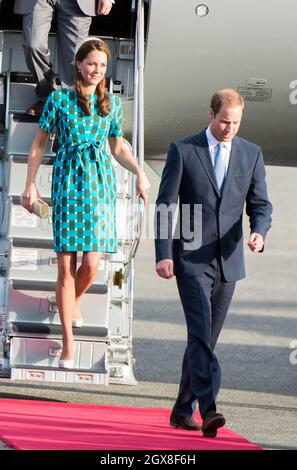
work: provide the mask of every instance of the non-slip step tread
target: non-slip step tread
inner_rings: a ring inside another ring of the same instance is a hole
[[[28,322],[14,322],[10,322],[10,330],[9,334],[12,336],[16,336],[21,333],[35,334],[54,335],[62,335],[62,329],[61,325],[51,324],[47,324]],[[74,336],[85,336],[105,338],[108,336],[109,332],[107,326],[94,326],[84,325],[79,328],[73,328]]]
[[[24,279],[14,279],[12,271],[9,276],[9,280],[10,280],[14,289],[21,290],[47,291],[54,291],[56,284],[56,280],[44,281],[40,280]],[[108,284],[103,283],[99,284],[94,283],[88,290],[87,293],[107,294],[108,290]]]
[[[57,367],[39,366],[33,365],[28,366],[28,364],[20,365],[21,364],[16,365],[12,364],[10,368],[18,369],[33,370],[37,370],[44,371],[42,370],[51,371],[74,372],[81,373],[104,374],[108,374],[108,371],[105,369],[84,369],[86,368],[80,369],[81,368],[66,369]]]

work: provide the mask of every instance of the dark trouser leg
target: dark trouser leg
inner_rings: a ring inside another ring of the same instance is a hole
[[[71,0],[57,1],[58,40],[58,49],[57,47],[58,57],[59,74],[62,84],[62,85],[71,86],[74,84],[74,77],[73,64],[75,52],[75,47],[88,37],[89,30],[91,23],[91,17],[84,16],[76,3]]]
[[[211,299],[212,316],[211,335],[211,342],[210,346],[212,350],[214,350],[224,322],[234,293],[236,282],[228,283],[224,282],[220,282],[215,284],[212,292]]]
[[[25,56],[27,66],[37,83],[36,93],[40,99],[45,99],[48,94],[55,89],[55,76],[50,61],[50,52],[48,46],[48,36],[54,12],[54,8],[47,3],[46,0],[38,0],[32,12],[23,16],[23,45]]]
[[[211,331],[210,347],[213,352],[214,350],[221,331],[229,308],[234,293],[236,282],[228,283],[221,281],[214,285],[211,297],[212,320]],[[220,367],[216,368],[216,363],[212,363],[213,373],[212,375],[213,379],[213,386],[215,398],[217,397],[219,391],[221,380],[221,372]]]
[[[229,307],[236,283],[226,283],[221,281],[221,274],[216,260],[209,266],[204,274],[196,278],[184,277],[176,279],[186,318],[188,333],[188,343],[184,357],[180,390],[173,411],[177,415],[190,418],[195,408],[195,400],[198,399],[200,411],[203,418],[207,411],[216,409],[215,401],[220,385],[220,366],[213,351]]]
[[[195,396],[192,391],[191,382],[191,377],[187,357],[187,349],[186,347],[183,359],[182,368],[182,374],[177,398],[175,404],[173,408],[173,413],[178,416],[187,418],[191,417],[195,413],[197,400]]]

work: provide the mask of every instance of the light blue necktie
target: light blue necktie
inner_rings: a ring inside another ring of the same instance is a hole
[[[222,193],[225,177],[225,166],[223,156],[223,154],[225,147],[224,143],[220,142],[217,146],[218,147],[214,162],[214,170],[219,190]]]

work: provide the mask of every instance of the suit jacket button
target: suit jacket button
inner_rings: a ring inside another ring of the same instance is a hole
[[[212,233],[212,238],[216,239],[217,237],[218,239],[218,234],[216,233]]]

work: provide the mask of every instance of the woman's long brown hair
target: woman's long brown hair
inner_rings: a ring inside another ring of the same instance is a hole
[[[92,114],[91,109],[89,98],[87,95],[83,94],[82,87],[83,81],[78,69],[77,63],[83,61],[91,51],[97,50],[103,52],[107,55],[107,59],[110,59],[111,55],[110,51],[106,43],[102,42],[104,41],[94,39],[85,42],[78,50],[75,56],[75,67],[74,78],[75,88],[78,98],[78,103],[82,109],[85,115],[89,116]],[[108,94],[105,89],[106,87],[106,81],[105,76],[97,86],[95,92],[97,96],[97,103],[100,115],[104,117],[110,113],[110,99]]]

